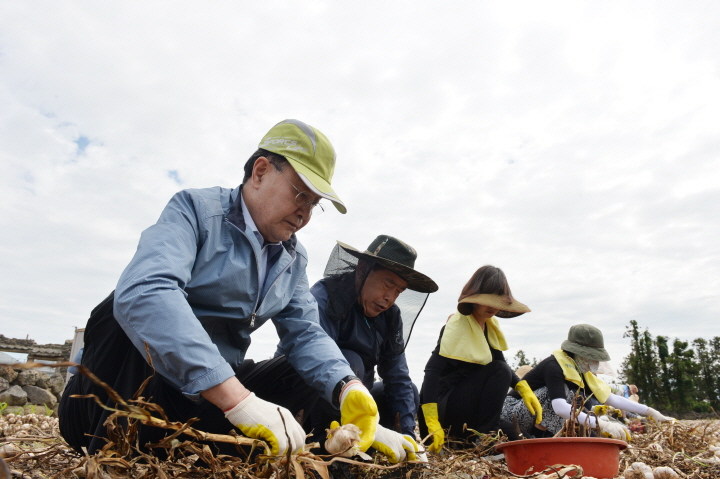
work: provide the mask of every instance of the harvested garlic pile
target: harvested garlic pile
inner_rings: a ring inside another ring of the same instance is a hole
[[[42,415],[30,414],[20,416],[12,414],[8,414],[4,416],[0,416],[0,437],[23,437],[31,435],[51,435],[55,433],[58,427],[58,419]]]
[[[649,466],[641,462],[634,462],[624,472],[624,479],[679,479],[677,472],[670,467],[665,466],[657,467],[654,470]]]
[[[640,462],[634,462],[625,470],[623,475],[625,479],[654,479],[652,468],[644,463]]]
[[[559,477],[568,477],[567,474],[571,472],[578,473],[578,466],[572,465],[568,465],[570,466],[565,466],[560,469],[556,471],[541,474],[535,477],[535,479],[555,479]],[[582,479],[595,479],[590,476],[582,475]]]
[[[676,471],[669,467],[665,466],[661,466],[654,469],[653,473],[654,475],[654,479],[679,479],[679,476]]]
[[[331,454],[339,454],[345,457],[351,457],[359,453],[359,446],[361,430],[355,424],[348,424],[332,429],[326,429],[327,436],[328,438],[325,443],[325,449]]]
[[[703,459],[703,461],[713,463],[720,463],[720,447],[716,446],[709,446],[709,451],[713,453],[712,457],[708,459]]]

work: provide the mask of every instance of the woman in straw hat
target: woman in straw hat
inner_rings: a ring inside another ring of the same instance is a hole
[[[502,270],[487,264],[476,271],[462,290],[456,312],[450,316],[441,331],[438,343],[427,364],[421,394],[421,408],[419,412],[421,435],[434,434],[430,451],[439,453],[445,441],[444,430],[449,429],[449,434],[457,438],[464,438],[472,433],[464,431],[464,426],[484,434],[497,430],[500,425],[500,413],[508,388],[512,387],[521,394],[530,410],[541,420],[543,410],[526,381],[521,381],[506,362],[502,351],[507,350],[507,345],[497,318],[511,318],[530,311],[528,307],[513,298],[506,278]],[[504,432],[510,432],[507,427],[503,427]]]
[[[585,398],[593,397],[600,403],[618,409],[651,417],[658,422],[673,420],[653,409],[613,393],[608,385],[596,376],[600,361],[607,361],[611,358],[604,348],[603,335],[599,329],[587,324],[579,324],[571,327],[567,338],[558,349],[527,373],[524,378],[539,400],[544,410],[543,419],[539,424],[535,424],[530,413],[516,393],[510,393],[505,400],[501,416],[503,420],[511,421],[515,419],[526,437],[551,437],[558,433],[567,419],[571,417],[572,410],[571,405],[577,393],[586,404]],[[576,422],[598,428],[601,435],[629,441],[630,435],[625,425],[610,419],[603,411],[603,406],[597,406],[593,409],[596,415],[580,412]]]

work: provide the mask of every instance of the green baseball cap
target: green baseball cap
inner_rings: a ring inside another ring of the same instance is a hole
[[[286,158],[306,185],[310,189],[316,194],[331,201],[340,213],[346,214],[346,207],[331,187],[331,180],[334,172],[336,157],[333,146],[323,133],[301,121],[292,119],[287,119],[273,126],[260,142],[259,148],[281,155]]]

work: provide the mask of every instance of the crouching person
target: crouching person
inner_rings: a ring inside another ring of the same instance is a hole
[[[516,421],[526,437],[553,437],[561,430],[565,422],[573,416],[573,401],[577,400],[584,405],[589,405],[588,398],[595,398],[600,405],[592,408],[595,414],[591,414],[580,405],[580,411],[576,416],[576,422],[598,429],[601,435],[622,440],[630,440],[630,433],[625,425],[602,413],[604,404],[623,411],[649,416],[659,422],[674,420],[653,409],[611,392],[611,388],[596,375],[600,361],[609,361],[610,357],[604,346],[603,333],[597,328],[587,324],[579,324],[571,327],[568,333],[568,338],[561,344],[561,348],[555,351],[527,373],[524,378],[542,405],[544,413],[541,422],[537,424],[518,394],[513,392],[506,397],[502,411],[502,419],[509,421]]]
[[[286,120],[274,126],[261,141],[258,149],[246,163],[243,184],[233,189],[218,187],[180,191],[170,201],[156,224],[143,231],[136,253],[119,280],[116,290],[93,311],[86,328],[82,364],[127,400],[153,372],[145,357],[149,353],[155,373],[141,394],[162,408],[170,421],[186,422],[192,418],[200,418],[192,427],[211,433],[228,434],[234,426],[247,436],[267,441],[273,455],[302,451],[307,435],[294,416],[311,408],[318,395],[339,408],[342,422],[354,423],[363,431],[361,448],[367,449],[374,441],[378,415],[375,401],[363,385],[343,380],[354,373],[336,345],[318,324],[316,299],[310,294],[306,275],[307,253],[295,236],[321,208],[320,199],[329,199],[342,214],[346,209],[330,186],[335,164],[335,149],[321,132],[298,120]],[[72,376],[59,403],[60,432],[75,450],[92,454],[106,445],[108,412],[90,399],[70,396],[94,394],[110,408],[115,404],[104,391],[84,376]],[[273,322],[286,355],[256,364],[244,358],[253,332],[269,320]],[[169,431],[149,426],[140,426],[137,439],[141,447],[164,438]],[[237,454],[234,448],[219,446],[224,454]]]
[[[411,381],[404,351],[414,323],[430,294],[438,289],[434,281],[414,269],[417,254],[413,248],[392,236],[379,235],[363,253],[348,245],[338,242],[328,261],[323,278],[310,289],[318,303],[320,324],[337,345],[353,370],[354,377],[369,389],[378,406],[381,421],[372,447],[388,456],[391,462],[398,462],[404,459],[416,460],[419,448],[415,440],[415,414],[419,405],[418,389]],[[320,400],[305,423],[307,429],[324,438],[324,432],[330,423],[339,419],[340,411],[328,401]],[[376,368],[381,380],[374,382]]]

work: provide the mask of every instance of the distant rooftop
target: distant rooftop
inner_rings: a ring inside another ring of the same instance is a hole
[[[68,340],[63,344],[46,344],[38,345],[33,339],[22,339],[8,338],[0,333],[0,352],[24,353],[28,355],[28,360],[37,360],[56,361],[69,360],[70,350],[71,350],[72,340]],[[0,355],[0,363],[4,363],[3,359]],[[5,354],[4,356],[14,359],[9,355]]]

